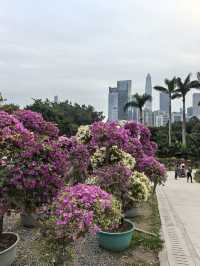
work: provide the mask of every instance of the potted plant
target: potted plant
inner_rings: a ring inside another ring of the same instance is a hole
[[[69,167],[68,152],[63,147],[63,145],[58,136],[58,129],[51,123],[44,121],[41,115],[27,110],[20,110],[15,113],[15,115],[10,115],[5,112],[0,112],[0,158],[6,158],[7,175],[2,175],[1,183],[2,182],[6,183],[9,188],[9,198],[12,203],[13,207],[17,209],[21,212],[22,224],[29,227],[35,226],[36,222],[36,209],[45,203],[49,204],[58,191],[64,184],[68,177],[67,175]]]
[[[48,218],[45,224],[50,221],[55,225],[50,228],[54,228],[54,232],[56,232],[55,243],[55,247],[59,242],[62,246],[61,251],[66,251],[66,246],[78,238],[83,237],[88,233],[97,234],[100,246],[108,249],[118,250],[128,247],[132,238],[134,227],[132,223],[128,221],[124,221],[121,210],[121,203],[115,199],[112,195],[104,191],[99,187],[94,185],[78,184],[74,186],[67,186],[60,192],[51,206]],[[65,261],[66,256],[62,256],[66,252],[61,252],[57,259],[60,261],[61,255]],[[108,237],[107,242],[110,243],[110,247],[105,243],[106,231]],[[116,249],[116,240],[119,239],[119,235],[123,241],[120,240]],[[109,237],[111,233],[115,241]]]
[[[10,204],[7,192],[8,188],[1,178],[2,176],[7,174],[5,163],[3,159],[1,159],[0,162],[0,266],[9,266],[14,262],[16,255],[16,247],[19,240],[19,238],[18,234],[11,232],[3,232],[3,223],[4,215],[9,212],[10,208]]]
[[[127,207],[125,213],[125,217],[128,218],[133,218],[137,216],[142,215],[140,208],[140,205],[142,202],[146,202],[149,198],[152,192],[152,186],[150,182],[148,177],[143,173],[135,171],[134,171],[131,177],[131,180],[129,190],[129,202],[127,205]]]

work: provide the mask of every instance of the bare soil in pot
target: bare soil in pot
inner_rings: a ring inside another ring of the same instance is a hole
[[[7,233],[3,233],[0,237],[0,252],[1,252],[7,249],[13,245],[17,240],[17,237],[15,235]]]
[[[107,230],[109,231],[105,230],[108,232],[113,233],[118,233],[121,232],[119,233],[129,231],[131,228],[132,230],[132,228],[131,224],[125,221],[123,221],[121,225],[119,227],[112,230]]]

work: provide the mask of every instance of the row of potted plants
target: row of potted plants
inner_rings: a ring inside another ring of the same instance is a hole
[[[155,158],[156,145],[150,141],[150,131],[142,125],[134,122],[112,123],[97,122],[89,126],[83,126],[79,128],[77,135],[71,138],[60,136],[57,127],[52,123],[44,121],[40,114],[26,110],[20,110],[11,115],[5,112],[0,112],[0,206],[1,226],[3,222],[3,215],[13,209],[20,212],[26,225],[34,221],[31,216],[39,210],[43,232],[49,232],[47,239],[53,238],[56,246],[60,243],[67,245],[73,241],[89,232],[97,233],[101,245],[108,249],[117,250],[126,248],[130,242],[134,226],[131,222],[123,219],[124,212],[138,202],[147,200],[151,192],[153,183],[154,187],[165,179],[165,168]],[[5,241],[4,245],[0,252],[0,257],[6,254],[7,249],[11,250],[12,245],[18,241],[18,237],[16,236]],[[119,239],[113,241],[113,235],[118,238],[123,236],[125,241]],[[2,235],[2,225],[1,227],[1,241],[6,238],[6,234]],[[105,241],[105,237],[110,239]],[[12,259],[8,263],[3,266],[8,265]]]

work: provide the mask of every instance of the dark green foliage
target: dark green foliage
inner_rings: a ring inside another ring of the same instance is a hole
[[[145,94],[140,95],[137,93],[133,95],[133,100],[130,101],[126,103],[124,107],[124,111],[129,110],[127,109],[135,107],[139,109],[140,115],[140,121],[142,124],[143,120],[143,107],[144,107],[146,102],[148,101],[152,101],[152,99],[151,95]]]
[[[187,147],[182,146],[181,126],[182,128],[181,122],[177,122],[173,124],[172,125],[172,146],[170,147],[167,145],[168,141],[168,126],[156,128],[152,128],[150,129],[152,134],[152,140],[156,142],[158,145],[157,156],[162,158],[163,157],[175,157],[182,158],[180,157],[189,158],[193,158],[197,160],[200,158],[200,120],[195,117],[191,118],[186,124],[187,142]]]
[[[50,102],[47,98],[44,102],[40,99],[34,99],[34,103],[33,104],[26,107],[26,109],[29,109],[33,111],[38,112],[42,114],[45,120],[50,121],[56,123],[59,129],[61,134],[65,134],[68,136],[74,135],[80,125],[89,125],[94,122],[102,120],[104,117],[102,112],[99,112],[95,111],[93,106],[80,105],[76,103],[74,104],[68,101],[57,103]]]
[[[194,178],[196,182],[200,183],[200,170],[197,170],[194,176]]]
[[[124,110],[128,110],[126,109],[130,107],[135,107],[141,109],[142,109],[147,101],[151,101],[152,99],[153,98],[149,95],[145,94],[139,95],[137,92],[134,96],[133,94],[134,100],[131,101],[127,103],[126,104],[124,108]]]
[[[19,109],[19,106],[11,103],[12,104],[4,104],[1,106],[0,107],[0,111],[5,111],[10,114],[11,114],[15,111]]]

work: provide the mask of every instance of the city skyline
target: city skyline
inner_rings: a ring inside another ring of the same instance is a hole
[[[30,103],[32,98],[52,99],[56,93],[60,100],[68,99],[73,102],[77,102],[81,104],[92,104],[98,110],[107,114],[107,88],[118,80],[133,80],[136,92],[142,93],[145,85],[144,77],[150,71],[153,85],[162,84],[164,79],[176,76],[184,77],[190,72],[196,73],[199,69],[200,54],[198,45],[200,40],[198,33],[200,18],[199,9],[200,3],[195,0],[188,1],[169,0],[164,6],[161,1],[155,0],[153,6],[151,2],[143,0],[137,1],[126,0],[122,1],[109,1],[86,0],[66,1],[62,0],[54,2],[45,0],[38,2],[31,0],[14,1],[1,1],[0,23],[0,89],[9,102],[13,102],[24,106]],[[153,108],[157,110],[159,95],[152,93],[155,100]],[[192,97],[187,97],[187,106],[192,105]],[[190,39],[184,33],[188,29]],[[181,103],[177,101],[180,108]]]
[[[135,90],[132,86],[132,80],[122,80],[117,82],[117,87],[109,87],[108,96],[108,118],[107,116],[108,121],[129,120],[134,120],[139,122],[139,120],[137,108],[132,108],[125,112],[124,111],[125,104],[129,101],[134,99]],[[159,92],[159,108],[155,110],[152,109],[152,104],[155,100],[153,96],[151,102],[147,102],[143,108],[143,120],[145,125],[150,126],[157,126],[155,127],[163,126],[167,124],[169,120],[169,95],[163,92]],[[186,117],[189,119],[194,116],[200,119],[200,105],[199,107],[200,99],[200,91],[199,93],[192,91],[192,106],[187,107]],[[152,96],[153,88],[151,79],[151,75],[149,72],[146,77],[145,88],[144,93]],[[182,120],[182,107],[178,110],[172,110],[172,123]]]

